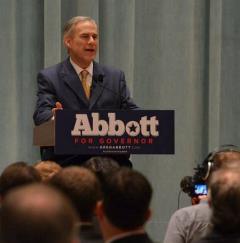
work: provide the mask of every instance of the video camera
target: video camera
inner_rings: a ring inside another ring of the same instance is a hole
[[[200,195],[207,195],[207,180],[213,169],[214,165],[214,159],[216,155],[222,152],[231,152],[235,151],[240,153],[240,149],[236,146],[231,144],[225,144],[227,145],[222,145],[220,148],[216,149],[209,153],[202,163],[197,166],[194,170],[195,172],[193,176],[186,176],[181,180],[180,185],[181,188],[183,192],[187,193],[191,198]]]
[[[195,169],[194,167],[195,172],[193,176],[186,176],[181,180],[180,185],[181,188],[183,192],[187,193],[191,198],[195,196],[202,195],[206,195],[207,193],[207,185],[205,180],[203,179],[205,174],[205,168],[204,168],[200,165],[198,165]]]

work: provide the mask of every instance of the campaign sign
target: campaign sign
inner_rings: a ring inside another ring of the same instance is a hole
[[[56,114],[55,139],[55,154],[93,154],[97,155],[110,154],[174,154],[174,110],[129,110],[107,111],[96,111],[76,112],[65,110],[59,110]]]

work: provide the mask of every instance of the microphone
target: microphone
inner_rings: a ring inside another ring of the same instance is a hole
[[[193,181],[191,176],[187,176],[183,177],[183,178],[180,183],[180,186],[183,192],[188,193],[190,193],[192,191],[193,185]]]
[[[127,109],[136,109],[138,108],[131,100],[130,96],[128,97],[123,96],[121,93],[119,93],[112,89],[107,87],[106,84],[104,87],[103,82],[103,80],[105,75],[104,74],[100,74],[96,75],[97,74],[93,75],[93,83],[91,87],[91,92],[92,92],[95,86],[95,84],[97,84],[101,87],[105,89],[110,92],[111,92],[116,96],[120,96],[121,101],[120,103],[120,107],[118,108]],[[130,105],[134,105],[134,107],[129,107],[129,103],[128,98],[130,99]],[[127,89],[127,87],[125,88]],[[127,90],[125,91],[127,92]]]
[[[93,77],[93,81],[92,85],[94,89],[96,83],[97,85],[98,83],[101,87],[107,88],[103,86],[102,86],[103,80],[105,75],[101,74],[94,74]],[[110,90],[113,92],[115,91]]]
[[[99,74],[98,76],[97,74],[97,79],[95,80],[101,83],[103,83],[104,74],[103,76],[103,74]]]

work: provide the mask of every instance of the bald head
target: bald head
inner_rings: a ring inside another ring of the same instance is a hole
[[[76,213],[67,199],[60,193],[54,189],[40,184],[33,184],[35,185],[26,186],[16,189],[10,192],[3,201],[0,221],[1,227],[1,234],[3,242],[8,243],[68,243],[73,242],[75,226],[77,219]]]

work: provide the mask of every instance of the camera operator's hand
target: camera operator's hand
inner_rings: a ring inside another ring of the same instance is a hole
[[[200,201],[208,201],[208,196],[206,195],[200,195],[198,196]]]
[[[195,205],[200,203],[200,201],[207,201],[208,200],[208,196],[206,195],[196,195],[198,196],[193,196],[191,199],[192,206],[193,205]]]
[[[199,204],[200,200],[198,196],[193,196],[191,199],[192,206],[193,205],[195,205]]]

